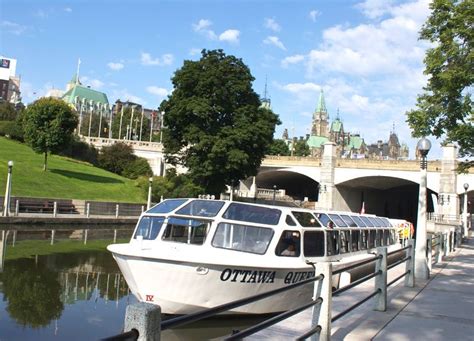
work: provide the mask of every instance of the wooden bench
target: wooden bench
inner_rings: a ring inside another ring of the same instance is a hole
[[[25,200],[19,200],[19,213],[37,213],[54,214],[54,201],[48,200],[42,201],[44,202],[39,201]],[[57,202],[57,214],[79,214],[79,212],[76,208],[74,204],[66,202]]]

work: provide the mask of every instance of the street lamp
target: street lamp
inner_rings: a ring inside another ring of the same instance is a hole
[[[426,198],[427,186],[427,155],[431,147],[431,142],[425,137],[418,141],[417,148],[421,156],[420,167],[420,181],[419,190],[418,209],[416,233],[415,271],[415,278],[425,279],[429,279],[429,271],[426,254],[427,244],[427,234],[426,230],[427,220],[426,214],[427,206]]]
[[[467,204],[468,198],[467,193],[469,186],[469,184],[465,182],[463,186],[465,191],[464,195],[463,210],[464,220],[463,218],[464,224],[464,235],[466,239],[468,236],[468,219]]]
[[[8,173],[6,187],[4,202],[4,210],[3,215],[8,217],[9,213],[10,204],[11,186],[12,170],[14,163],[13,161],[8,161]]]
[[[149,180],[148,198],[147,203],[147,210],[151,207],[152,191],[152,189],[153,177],[150,177]]]

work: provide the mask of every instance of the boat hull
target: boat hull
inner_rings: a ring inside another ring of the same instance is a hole
[[[141,301],[159,305],[163,313],[170,314],[188,314],[227,303],[282,287],[314,276],[314,270],[311,266],[297,269],[269,269],[254,267],[233,267],[215,264],[203,264],[137,257],[113,253],[114,257],[128,284],[132,293]],[[258,314],[279,312],[298,307],[309,301],[312,297],[314,285],[311,283],[250,304],[230,310],[226,314]]]

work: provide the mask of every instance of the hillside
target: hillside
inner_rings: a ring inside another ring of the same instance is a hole
[[[135,182],[86,163],[51,154],[48,158],[48,171],[43,172],[43,155],[34,153],[28,146],[5,138],[0,137],[0,196],[4,196],[7,174],[7,162],[10,160],[14,161],[12,184],[12,196],[19,196],[78,199],[104,201],[137,202],[146,202],[145,193],[141,192],[139,188],[135,186]]]

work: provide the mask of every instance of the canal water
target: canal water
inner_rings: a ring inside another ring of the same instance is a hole
[[[124,279],[110,253],[105,250],[105,245],[113,241],[102,241],[104,247],[92,250],[87,248],[81,240],[73,241],[74,247],[65,250],[63,240],[56,240],[52,246],[47,233],[22,236],[19,231],[14,247],[9,235],[3,269],[0,275],[0,340],[96,340],[122,332],[126,306],[137,301],[130,292]],[[162,332],[162,340],[200,340],[219,339],[237,329],[242,329],[260,321],[262,317],[234,317],[209,319],[176,329]],[[35,255],[34,248],[42,251],[42,255]],[[28,239],[33,236],[36,240],[32,243]],[[88,243],[92,244],[98,242],[89,239]],[[46,247],[48,254],[43,254]]]

